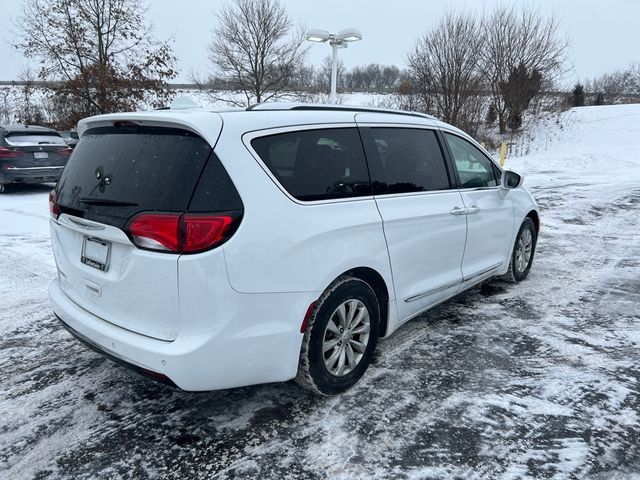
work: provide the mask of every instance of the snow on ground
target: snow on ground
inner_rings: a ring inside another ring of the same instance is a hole
[[[47,187],[9,189],[0,199],[0,478],[378,478],[502,478],[572,478],[629,479],[640,477],[640,106],[583,107],[566,113],[560,122],[541,122],[527,156],[507,159],[507,165],[527,175],[525,185],[533,191],[542,209],[542,234],[531,275],[517,286],[494,280],[415,319],[379,345],[377,356],[362,382],[347,393],[333,398],[317,398],[288,383],[196,394],[177,391],[138,376],[83,348],[58,325],[47,305],[46,286],[54,274],[47,229]]]

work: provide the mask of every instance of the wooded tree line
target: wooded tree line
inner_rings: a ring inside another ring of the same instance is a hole
[[[640,103],[640,63],[633,63],[625,69],[608,73],[587,81],[583,84],[579,83],[575,85],[570,102],[571,106],[598,105],[628,103]]]
[[[473,133],[483,124],[498,125],[500,132],[520,128],[525,113],[543,91],[551,89],[562,74],[569,43],[561,37],[557,20],[530,8],[503,4],[480,16],[457,12],[447,13],[417,38],[414,47],[406,56],[406,69],[374,63],[348,69],[340,62],[338,66],[338,87],[345,90],[394,91],[390,106],[427,112]],[[137,109],[141,104],[160,106],[166,104],[170,96],[165,84],[176,76],[171,40],[158,40],[145,20],[146,8],[139,0],[24,0],[15,47],[28,58],[38,61],[37,79],[61,81],[47,100],[53,121],[61,127],[73,127],[80,118],[94,114]],[[304,40],[304,29],[293,22],[280,0],[230,0],[219,9],[209,45],[210,70],[197,83],[215,99],[243,106],[294,95],[297,90],[327,92],[330,80],[330,57],[317,67],[304,63],[309,46]],[[590,87],[608,95],[631,75],[615,73]],[[211,86],[221,84],[243,95],[233,97]]]

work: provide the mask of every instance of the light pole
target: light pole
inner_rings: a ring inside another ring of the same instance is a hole
[[[347,48],[349,42],[357,41],[362,39],[362,33],[358,30],[353,28],[349,28],[336,33],[338,34],[330,33],[326,30],[314,29],[309,30],[306,34],[306,40],[314,42],[323,43],[328,41],[332,48],[331,86],[329,101],[330,104],[336,104],[337,76],[337,48]]]

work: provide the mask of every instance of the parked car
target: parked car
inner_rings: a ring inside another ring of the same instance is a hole
[[[73,149],[77,144],[79,141],[79,136],[77,131],[60,131],[57,133],[59,133],[65,142],[69,147]]]
[[[502,170],[470,135],[424,114],[335,106],[273,103],[238,111],[169,110],[96,116],[80,122],[81,141],[50,198],[52,244],[59,275],[48,289],[54,313],[71,333],[92,348],[147,375],[193,392],[294,379],[302,386],[320,394],[337,394],[357,383],[369,365],[379,337],[387,337],[409,319],[467,289],[499,274],[520,282],[530,271],[540,226],[538,207],[517,173]]]
[[[0,125],[0,193],[4,192],[5,185],[13,183],[36,184],[47,182],[57,182],[72,152],[57,132],[48,128],[36,126],[12,125]]]

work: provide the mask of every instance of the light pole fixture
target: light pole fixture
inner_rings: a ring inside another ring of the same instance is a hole
[[[354,28],[349,28],[340,31],[336,35],[325,30],[313,29],[308,30],[306,34],[306,40],[314,42],[323,43],[328,41],[332,48],[331,86],[329,103],[336,104],[337,76],[337,48],[347,48],[349,42],[354,42],[362,39],[362,33],[358,30]]]

